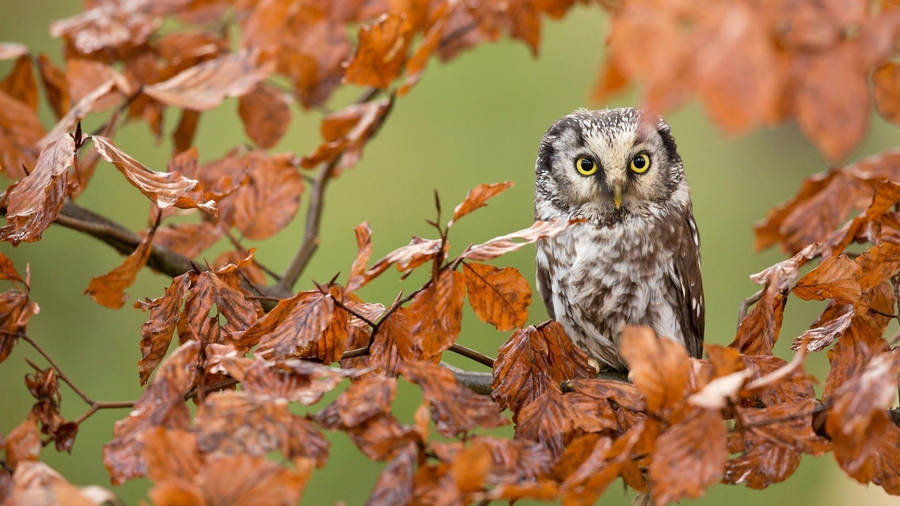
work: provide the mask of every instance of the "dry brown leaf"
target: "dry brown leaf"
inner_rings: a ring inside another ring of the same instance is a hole
[[[163,296],[152,300],[137,301],[134,307],[150,313],[148,319],[141,327],[141,339],[140,346],[142,357],[138,364],[138,368],[141,385],[145,384],[149,378],[151,373],[162,360],[168,350],[177,322],[184,297],[193,281],[191,273],[187,273],[173,279],[172,283],[167,287]]]
[[[44,129],[35,111],[31,109],[25,104],[0,90],[0,168],[9,179],[19,179],[26,175],[33,167],[40,151],[36,146],[45,133]]]
[[[190,424],[190,414],[184,400],[184,396],[194,385],[197,374],[197,359],[200,346],[196,341],[189,341],[174,351],[161,366],[159,371],[145,391],[135,403],[131,412],[123,419],[115,423],[113,434],[113,439],[103,446],[103,459],[113,484],[120,484],[128,479],[145,475],[147,471],[143,453],[144,446],[140,439],[141,434],[146,430],[156,427],[187,430]]]
[[[38,57],[37,63],[39,72],[44,86],[46,97],[57,118],[63,117],[69,110],[71,103],[71,99],[68,92],[68,86],[64,72],[52,63],[46,55],[42,53]]]
[[[461,330],[462,311],[465,294],[465,285],[462,274],[450,269],[442,270],[436,280],[430,283],[412,299],[406,308],[406,312],[409,322],[413,348],[421,360],[435,360],[455,342]]]
[[[181,208],[199,208],[208,212],[214,212],[216,207],[213,201],[199,202],[193,199],[189,193],[197,187],[198,181],[187,178],[176,172],[156,172],[149,169],[136,160],[120,150],[107,139],[100,136],[92,136],[98,152],[102,158],[116,166],[129,182],[155,203],[161,210],[173,206]]]
[[[646,401],[648,412],[661,416],[666,419],[676,422],[681,419],[685,405],[685,397],[688,392],[688,384],[690,364],[686,350],[681,344],[664,337],[657,337],[651,328],[645,327],[626,327],[622,334],[620,342],[620,352],[629,366],[629,378],[642,393]]]
[[[886,119],[896,124],[900,122],[900,64],[893,62],[886,62],[876,69],[872,76],[874,84],[874,98],[876,107],[880,115]]]
[[[371,230],[368,221],[364,221],[355,227],[354,231],[356,238],[358,251],[350,270],[347,286],[347,291],[353,291],[365,285],[367,281],[364,275],[367,265],[372,253]]]
[[[437,431],[443,435],[450,437],[466,433],[479,426],[487,428],[499,427],[510,423],[501,414],[501,408],[488,397],[477,394],[457,382],[452,372],[444,367],[424,361],[402,363],[399,370],[402,375],[422,388],[425,400],[429,403]]]
[[[195,420],[198,448],[205,454],[214,456],[229,455],[248,455],[263,457],[270,451],[278,450],[288,459],[302,457],[314,459],[319,467],[326,461],[330,445],[321,433],[304,417],[291,413],[287,401],[247,392],[226,392],[211,394],[200,407]]]
[[[486,206],[486,202],[490,199],[496,196],[513,186],[513,181],[505,181],[500,183],[488,184],[482,184],[469,191],[464,201],[455,207],[453,218],[447,223],[447,228],[449,228],[462,217],[482,207]]]
[[[553,237],[581,220],[573,220],[562,219],[554,221],[537,221],[531,226],[525,229],[492,239],[482,244],[468,246],[465,251],[461,254],[461,258],[480,261],[489,260],[519,249],[523,246],[545,238]]]
[[[0,229],[0,239],[16,245],[22,242],[33,242],[39,240],[43,232],[55,220],[63,205],[66,193],[68,169],[72,166],[75,158],[75,143],[71,136],[63,135],[42,150],[33,170],[9,189],[5,195],[7,224]]]
[[[588,423],[584,414],[575,408],[566,397],[561,394],[558,389],[549,388],[522,406],[516,417],[515,438],[530,440],[540,443],[555,457],[562,455],[566,446],[581,430]]]
[[[654,499],[662,504],[678,501],[684,498],[694,498],[702,496],[707,488],[722,478],[728,453],[726,446],[726,436],[725,427],[718,410],[708,409],[701,409],[665,431],[658,439],[650,468],[651,485]]]
[[[260,148],[267,149],[276,145],[286,132],[290,124],[291,119],[290,100],[282,93],[270,86],[260,83],[247,93],[241,96],[239,100],[238,111],[243,122],[245,133]]]
[[[12,69],[3,80],[0,84],[0,91],[26,105],[36,112],[38,105],[38,91],[30,57],[26,54],[17,59]]]
[[[190,148],[193,144],[199,122],[200,112],[189,109],[182,109],[178,124],[172,134],[173,145],[176,153],[180,153]]]
[[[0,42],[0,60],[4,60],[18,58],[29,53],[28,47],[23,44],[11,42]]]
[[[282,300],[268,313],[244,331],[232,337],[240,349],[248,349],[252,346],[259,345],[255,353],[267,359],[284,358],[295,356],[304,357],[315,356],[330,363],[339,358],[345,347],[349,328],[349,316],[344,309],[336,307],[332,295],[325,295],[318,291],[302,292],[291,298]]]
[[[155,227],[145,235],[132,253],[127,256],[123,263],[104,275],[92,278],[84,293],[91,296],[98,304],[113,309],[120,309],[128,298],[124,292],[134,281],[139,270],[144,267],[151,253]]]
[[[859,280],[861,270],[859,266],[845,255],[827,257],[813,270],[798,280],[791,293],[804,300],[819,300],[832,299],[837,302],[852,303],[859,298],[861,291]],[[900,265],[900,258],[897,263]]]
[[[25,293],[14,289],[0,293],[0,362],[4,361],[12,351],[19,333],[23,333],[30,318],[39,312],[39,308],[37,304],[29,299],[27,289]]]
[[[144,93],[163,103],[180,108],[202,111],[217,107],[226,97],[236,97],[246,94],[258,83],[266,78],[272,71],[271,65],[259,63],[258,52],[246,50],[241,52],[225,55],[212,60],[200,63],[181,72],[168,80],[147,86],[143,89]]]
[[[372,86],[378,88],[386,89],[401,72],[406,61],[410,44],[414,35],[412,27],[404,15],[387,14],[380,17],[372,24],[361,27],[358,36],[359,41],[356,53],[346,69],[345,81],[362,86]]]
[[[559,391],[561,382],[573,379],[590,377],[596,373],[587,362],[587,357],[582,350],[573,344],[559,323],[551,321],[537,327],[532,326],[516,331],[499,350],[493,370],[492,396],[502,408],[509,408],[517,414],[523,406],[549,390]]]
[[[507,331],[521,326],[528,320],[528,308],[531,302],[531,290],[529,284],[522,276],[517,269],[511,267],[500,269],[486,264],[470,263],[463,262],[463,270],[469,301],[476,315],[483,321],[491,324],[501,331]]]
[[[361,158],[363,149],[366,143],[375,133],[383,120],[393,105],[393,98],[381,100],[372,101],[361,104],[354,104],[328,115],[322,120],[320,127],[324,142],[317,147],[315,152],[302,158],[301,163],[304,168],[311,168],[324,163],[332,163],[340,157],[339,169],[352,166]]]
[[[10,431],[5,440],[5,459],[11,468],[15,469],[18,464],[25,462],[35,462],[39,459],[41,448],[41,438],[36,419],[30,416],[21,423]]]

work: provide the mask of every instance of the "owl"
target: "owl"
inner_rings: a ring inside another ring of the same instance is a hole
[[[535,219],[583,219],[555,237],[538,241],[536,260],[538,289],[551,317],[561,323],[573,341],[604,369],[624,371],[627,367],[618,350],[618,341],[625,325],[647,325],[659,334],[683,344],[691,356],[700,357],[704,332],[704,304],[699,251],[699,238],[682,161],[669,125],[661,118],[650,118],[634,107],[593,111],[581,109],[553,123],[541,141],[536,162]]]

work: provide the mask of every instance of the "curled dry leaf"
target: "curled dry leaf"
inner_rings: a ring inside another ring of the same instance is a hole
[[[393,458],[384,468],[379,476],[367,501],[367,506],[389,506],[410,504],[412,499],[415,473],[419,458],[419,451],[415,444],[410,443]]]
[[[181,112],[178,124],[172,134],[172,141],[174,145],[175,152],[179,153],[189,149],[193,144],[197,129],[199,124],[200,112],[184,108]]]
[[[553,237],[574,224],[579,223],[584,220],[573,220],[562,219],[553,221],[537,221],[531,226],[525,229],[492,239],[484,243],[470,246],[461,254],[461,258],[479,261],[489,260],[518,249],[527,244],[533,243],[540,239]]]
[[[57,118],[63,117],[69,110],[71,104],[71,100],[68,91],[68,86],[65,77],[65,73],[50,61],[51,60],[43,53],[38,56],[37,63],[47,100]]]
[[[508,424],[508,420],[501,415],[500,407],[488,397],[477,394],[457,382],[451,371],[438,365],[423,361],[402,363],[399,370],[402,375],[422,388],[424,397],[431,407],[431,412],[438,432],[449,437],[468,432],[476,427],[494,428]]]
[[[529,285],[516,268],[509,267],[501,269],[486,264],[470,263],[463,262],[463,271],[470,304],[478,317],[483,321],[491,324],[501,331],[507,331],[521,326],[527,321],[528,311],[531,301],[531,290]]]
[[[591,427],[591,422],[584,413],[579,410],[557,389],[549,388],[522,406],[516,415],[515,438],[529,440],[537,442],[544,446],[555,458],[562,455],[567,444],[584,429]]]
[[[826,426],[829,434],[840,444],[850,444],[854,441],[861,445],[868,436],[867,431],[874,415],[888,410],[896,395],[898,374],[900,374],[900,352],[893,351],[881,353],[873,357],[864,368],[834,391],[831,397],[832,407],[829,411]]]
[[[56,471],[43,462],[22,462],[12,475],[9,494],[5,499],[4,504],[12,505],[63,504],[77,506],[99,506],[105,504],[113,504],[117,502],[117,498],[108,490],[98,486],[77,487],[68,482]]]
[[[872,79],[874,83],[874,98],[876,107],[881,116],[895,124],[900,123],[900,65],[895,62],[886,62],[879,67],[872,75]]]
[[[804,300],[819,300],[832,299],[838,302],[853,303],[859,298],[861,291],[859,280],[861,270],[859,266],[845,255],[827,257],[813,270],[798,280],[791,293]],[[897,263],[900,265],[900,258]]]
[[[65,37],[79,52],[87,54],[110,48],[115,48],[128,44],[140,45],[155,31],[161,21],[151,14],[151,2],[141,1],[124,3],[102,4],[72,17],[50,23],[50,34],[55,37]]]
[[[741,453],[738,457],[731,459],[727,462],[723,481],[727,483],[743,483],[750,488],[759,489],[786,480],[799,466],[801,453],[821,455],[829,449],[829,441],[813,433],[813,418],[817,410],[817,402],[811,399],[792,401],[765,408],[740,408],[739,413],[741,424],[729,435],[728,448],[731,453]]]
[[[155,228],[144,235],[141,241],[132,253],[126,257],[123,263],[108,273],[92,279],[84,293],[90,296],[99,304],[112,309],[120,309],[128,298],[124,292],[134,281],[139,270],[144,267],[152,251],[152,246]]]
[[[28,48],[24,44],[12,42],[2,42],[0,45],[0,60],[15,59],[28,54],[29,52]]]
[[[435,360],[455,342],[461,330],[462,311],[465,294],[465,285],[462,274],[450,269],[445,269],[439,273],[437,278],[429,284],[414,297],[406,308],[406,314],[409,319],[412,344],[417,356],[424,360]]]
[[[354,231],[357,243],[358,253],[351,266],[347,286],[347,291],[353,291],[365,285],[367,281],[364,275],[368,262],[371,257],[372,251],[371,229],[367,220],[354,227]]]
[[[311,168],[323,163],[332,163],[340,157],[340,167],[344,168],[354,165],[362,155],[363,148],[368,140],[373,136],[393,105],[393,98],[391,98],[352,105],[328,115],[321,121],[320,128],[324,142],[317,147],[315,152],[302,158],[301,163],[304,168]]]
[[[625,327],[620,342],[620,352],[629,366],[629,378],[645,397],[648,411],[676,422],[683,416],[685,397],[688,392],[689,369],[690,367],[687,352],[681,344],[664,337],[657,337],[651,328],[645,327]]]
[[[38,147],[42,148],[46,146],[51,142],[61,136],[65,135],[76,127],[77,123],[94,109],[96,103],[103,98],[108,96],[114,91],[116,82],[112,78],[102,83],[86,95],[65,113],[47,134],[40,139],[37,143]]]
[[[900,151],[887,151],[843,168],[817,174],[805,180],[799,192],[787,202],[771,210],[764,221],[754,226],[756,241],[755,245],[758,250],[780,243],[785,251],[796,252],[814,242],[824,241],[855,212],[864,210],[872,201],[874,190],[873,180],[885,178],[893,181],[900,180]]]
[[[321,433],[304,417],[291,413],[287,400],[245,392],[226,391],[210,395],[200,407],[195,420],[198,447],[203,453],[211,455],[248,455],[263,457],[270,451],[279,450],[288,460],[300,457],[311,458],[321,467],[326,461],[330,445]]]
[[[34,111],[37,111],[38,103],[38,94],[37,83],[34,76],[31,60],[27,54],[18,58],[9,74],[0,83],[0,90],[20,102],[26,105]]]
[[[448,4],[442,4],[438,7],[438,11],[433,16],[437,18],[428,29],[424,35],[421,42],[407,62],[405,69],[406,78],[398,91],[398,95],[405,95],[419,82],[430,58],[440,42],[443,35],[447,21],[446,12],[449,6]]]
[[[259,83],[247,93],[242,95],[239,100],[238,111],[243,122],[245,133],[260,148],[267,149],[276,145],[286,132],[289,126],[291,119],[290,101],[285,95],[274,88],[263,83]]]
[[[727,405],[727,401],[736,399],[738,392],[747,380],[752,374],[752,370],[744,369],[714,379],[707,384],[699,391],[688,397],[688,402],[692,405],[707,409],[722,409]]]
[[[443,245],[440,239],[429,240],[414,236],[408,245],[396,249],[389,253],[379,260],[369,269],[364,274],[364,284],[378,276],[386,270],[392,265],[396,265],[397,269],[401,272],[408,272],[420,266],[426,262],[436,257],[441,251]]]
[[[300,197],[304,189],[303,179],[297,169],[294,157],[288,154],[271,155],[258,151],[247,153],[233,151],[224,157],[198,168],[193,167],[188,173],[196,176],[202,186],[218,201],[219,213],[219,223],[234,226],[246,237],[252,239],[264,239],[272,236],[290,223],[298,210]]]
[[[339,358],[346,346],[349,328],[349,315],[344,309],[336,307],[333,296],[341,296],[337,293],[326,295],[318,291],[300,293],[288,299],[283,299],[268,313],[242,332],[234,336],[233,340],[240,349],[247,349],[258,344],[255,353],[267,359],[283,358],[295,356],[304,357],[317,357],[329,364]]]
[[[133,87],[127,78],[108,65],[98,61],[79,58],[71,58],[67,60],[66,79],[72,103],[78,103],[109,81],[113,81],[115,88],[119,93],[115,94],[106,94],[102,97],[88,102],[89,106],[82,109],[85,114],[110,108],[117,105],[123,101],[123,97],[134,93]]]
[[[145,459],[148,463],[149,473],[155,484],[149,495],[156,505],[174,506],[185,504],[241,504],[260,506],[276,504],[287,506],[298,502],[312,469],[311,461],[307,459],[294,459],[295,468],[286,467],[261,457],[246,455],[209,456],[198,453],[193,434],[183,431],[158,428],[147,432],[144,436]]]
[[[673,502],[686,498],[694,498],[702,496],[707,488],[722,478],[728,453],[726,446],[726,436],[725,427],[718,410],[701,408],[670,428],[657,439],[656,446],[650,468],[651,487],[655,500],[662,504]]]
[[[100,136],[92,136],[96,149],[102,158],[115,166],[126,178],[129,182],[155,203],[161,210],[173,206],[181,208],[199,208],[208,212],[214,212],[216,208],[214,201],[200,202],[193,199],[190,194],[197,186],[198,182],[193,179],[187,178],[176,172],[154,172],[113,145],[110,140]]]
[[[346,69],[345,81],[359,85],[386,89],[401,72],[406,61],[409,47],[414,35],[413,28],[404,15],[387,14],[381,16],[371,25],[362,26],[359,30],[359,41],[356,53]]]
[[[147,86],[142,90],[145,94],[165,104],[181,108],[201,111],[216,108],[225,98],[244,95],[272,72],[271,64],[260,64],[258,52],[245,50],[240,52],[221,56],[213,60],[200,63],[181,72],[168,80]]]
[[[36,419],[30,416],[9,432],[5,439],[5,460],[11,468],[15,469],[20,463],[37,461],[42,447],[41,442],[41,438]]]
[[[22,167],[33,167],[40,151],[35,148],[38,141],[44,136],[45,132],[36,112],[23,103],[0,90],[0,168],[10,179],[18,179],[28,174]]]
[[[453,218],[447,223],[447,228],[449,228],[462,217],[480,208],[485,206],[488,200],[496,196],[513,186],[513,181],[505,181],[500,183],[488,184],[482,184],[469,191],[464,201],[455,207]]]
[[[517,413],[516,420],[522,419],[518,414],[522,406],[542,395],[547,390],[560,391],[560,384],[564,381],[592,376],[596,373],[587,362],[587,357],[582,350],[573,344],[559,323],[551,321],[537,327],[532,326],[516,331],[499,350],[493,370],[492,396],[501,407],[508,408]]]
[[[0,228],[0,240],[7,241],[15,245],[21,242],[31,242],[39,240],[43,232],[55,220],[63,205],[66,193],[68,169],[72,166],[75,158],[75,146],[73,138],[67,135],[62,135],[43,149],[31,173],[16,183],[5,194],[7,226]]]
[[[183,300],[192,282],[193,273],[187,273],[176,277],[165,291],[164,295],[153,300],[137,301],[134,307],[150,313],[147,321],[142,325],[140,346],[142,357],[138,364],[138,368],[141,385],[145,384],[153,371],[162,360],[169,346],[175,330]]]
[[[39,312],[39,307],[35,302],[30,301],[28,293],[13,289],[0,293],[0,362],[4,361],[12,351],[17,339],[18,334],[24,333],[29,319]]]
[[[184,402],[184,395],[194,386],[197,374],[197,359],[200,346],[196,341],[189,341],[178,348],[168,357],[151,383],[137,401],[127,417],[115,423],[112,440],[103,446],[103,460],[113,484],[120,484],[128,479],[145,475],[147,471],[143,453],[144,446],[140,439],[141,434],[146,430],[158,427],[187,430],[190,424],[190,414]]]
[[[198,223],[184,223],[163,225],[156,230],[153,243],[189,258],[194,258],[213,246],[223,235],[222,229],[218,224],[207,221],[202,221]]]
[[[791,346],[794,351],[804,347],[811,352],[823,350],[835,342],[849,326],[855,313],[853,305],[845,305],[831,304],[813,326],[795,339]]]

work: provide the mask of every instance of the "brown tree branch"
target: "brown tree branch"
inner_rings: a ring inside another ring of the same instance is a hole
[[[272,292],[279,296],[286,297],[292,295],[293,288],[318,247],[319,233],[324,203],[324,195],[326,188],[342,158],[343,152],[328,163],[322,166],[315,180],[311,189],[303,238],[300,247],[279,281],[273,287]],[[376,98],[381,91],[376,88],[370,88],[354,102],[360,104],[369,102]],[[372,134],[369,139],[373,138],[390,113],[393,108],[389,108],[377,120]]]
[[[33,347],[51,366],[55,371],[57,376],[65,383],[80,397],[89,405],[95,404],[95,402],[90,398],[72,382],[59,366],[45,350],[36,342],[29,337],[24,333],[18,333],[14,334],[11,334],[23,340]]]
[[[66,202],[55,222],[60,225],[89,235],[109,245],[124,255],[131,254],[141,241],[140,236],[121,225],[107,218],[71,202]],[[172,277],[176,277],[197,267],[190,259],[160,245],[153,245],[146,265],[152,269]],[[204,265],[198,268],[205,269]]]

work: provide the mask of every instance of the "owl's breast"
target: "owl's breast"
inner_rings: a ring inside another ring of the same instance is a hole
[[[539,286],[548,309],[566,329],[572,339],[596,359],[616,369],[624,369],[625,365],[618,353],[617,341],[625,325],[648,325],[660,334],[683,341],[677,316],[667,294],[673,267],[672,251],[660,240],[663,223],[632,217],[614,225],[602,227],[589,223],[575,224],[561,234],[539,243],[537,255]]]

